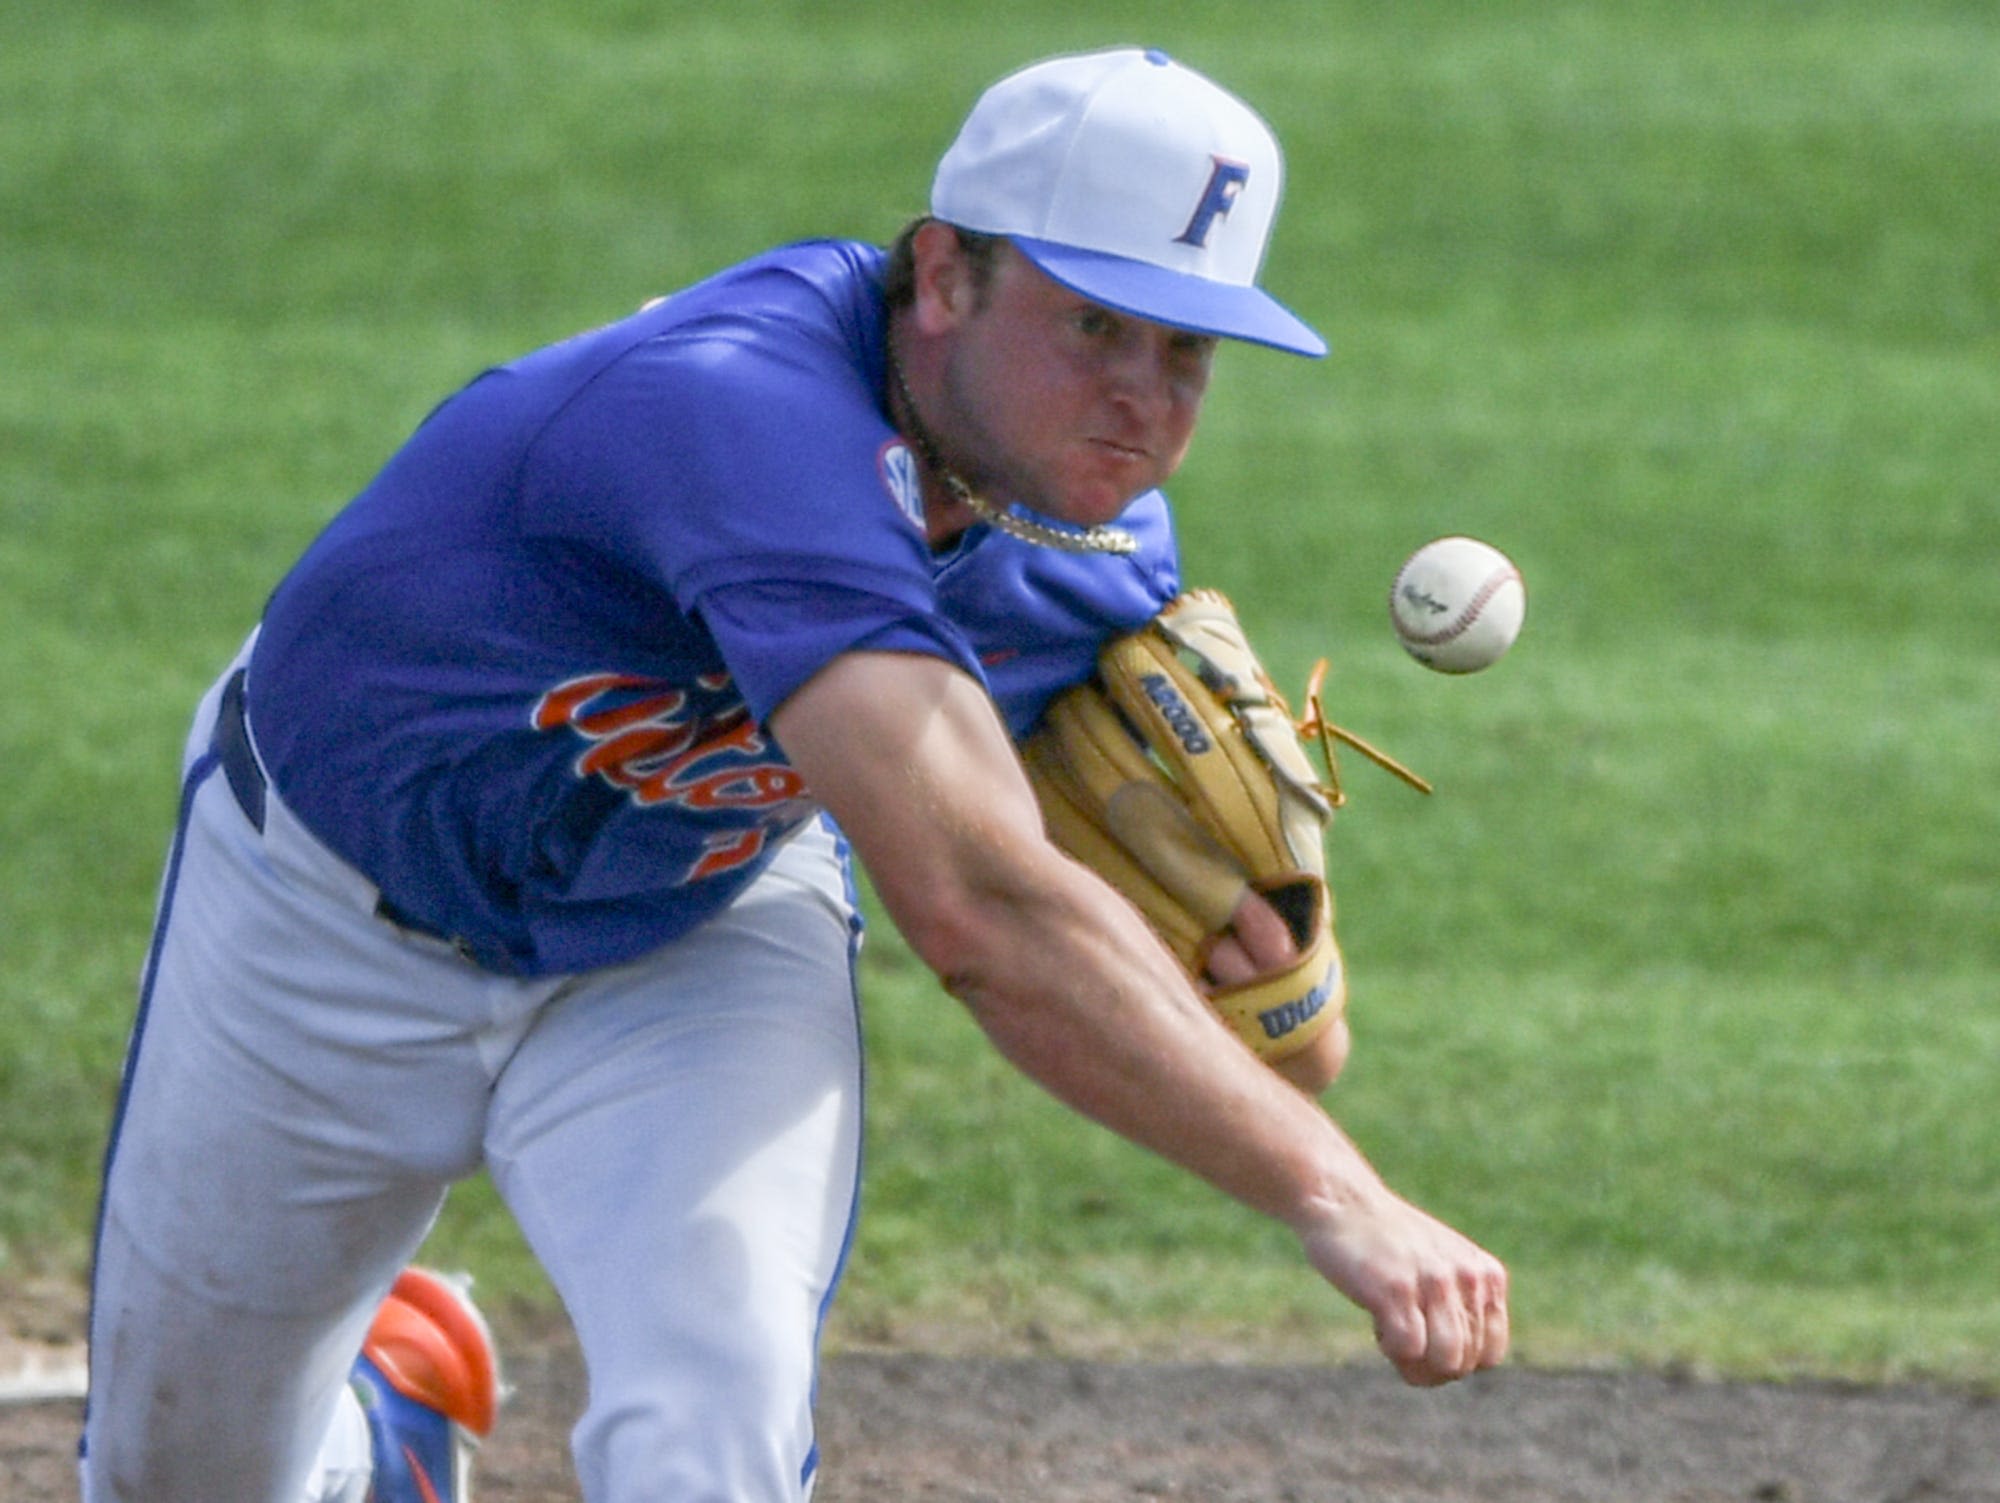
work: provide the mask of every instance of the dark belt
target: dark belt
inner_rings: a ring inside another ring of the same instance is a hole
[[[264,832],[268,797],[268,781],[252,747],[247,724],[245,698],[246,669],[239,668],[231,674],[223,689],[211,743],[233,795],[243,814],[260,834]],[[434,939],[444,939],[462,949],[462,945],[408,915],[378,894],[375,915],[398,927]]]
[[[250,742],[245,715],[245,669],[238,668],[224,686],[212,738],[212,745],[237,803],[248,820],[261,834],[264,830],[267,795],[267,782]]]

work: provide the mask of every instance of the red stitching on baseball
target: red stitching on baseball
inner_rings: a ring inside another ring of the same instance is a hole
[[[1520,582],[1521,578],[1518,569],[1510,566],[1494,571],[1453,620],[1445,626],[1432,633],[1402,632],[1403,637],[1413,645],[1436,646],[1451,641],[1470,627],[1493,596],[1509,581]],[[1399,575],[1395,588],[1399,597],[1404,579]]]

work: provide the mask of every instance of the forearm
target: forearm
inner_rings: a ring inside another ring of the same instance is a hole
[[[1315,1102],[1279,1077],[1234,1039],[1136,913],[1088,874],[1053,856],[1048,874],[1025,892],[990,896],[983,910],[992,922],[940,974],[1010,1061],[1066,1104],[1196,1174],[1252,1208],[1299,1228],[1305,1219],[1386,1193],[1372,1167]]]
[[[973,681],[933,660],[855,653],[826,667],[773,718],[786,752],[849,834],[892,918],[920,956],[967,1005],[1004,1056],[1063,1102],[1293,1228],[1319,1273],[1372,1314],[1380,1346],[1411,1382],[1443,1382],[1499,1360],[1507,1348],[1506,1271],[1483,1250],[1394,1194],[1314,1100],[1279,1077],[1231,1035],[1135,909],[1045,839],[1037,806],[990,703]]]
[[[1476,1245],[1395,1194],[1314,1100],[1285,1082],[1237,1041],[1199,998],[1143,922],[1107,889],[1099,901],[1095,880],[1079,872],[1087,888],[1052,879],[1020,909],[1029,931],[1021,944],[941,972],[1007,1058],[1064,1102],[1206,1179],[1242,1203],[1288,1224],[1319,1274],[1370,1313],[1380,1348],[1413,1385],[1446,1382],[1502,1360],[1509,1342],[1505,1268]]]

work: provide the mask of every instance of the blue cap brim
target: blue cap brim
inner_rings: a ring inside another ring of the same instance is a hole
[[[1007,238],[1043,273],[1070,290],[1114,310],[1176,328],[1250,342],[1313,358],[1324,357],[1328,346],[1318,334],[1261,289],[1218,282],[1127,258],[1011,234]]]

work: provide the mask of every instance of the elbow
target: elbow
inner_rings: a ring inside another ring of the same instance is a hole
[[[1051,986],[1061,984],[1046,968],[1048,950],[1062,941],[1045,926],[1010,923],[1015,913],[1009,904],[969,893],[957,901],[939,890],[928,894],[892,918],[914,954],[937,978],[944,991],[963,1005],[979,1028],[1007,1059],[1032,1074],[1048,1067],[1047,1011],[1042,1005]]]
[[[893,923],[918,959],[934,973],[950,994],[976,1008],[983,1000],[1033,989],[1030,978],[1046,979],[1043,972],[1050,949],[1074,943],[1075,889],[1066,882],[1070,869],[1045,845],[1048,862],[1005,864],[984,860],[944,871],[933,865],[920,875],[877,880],[877,889]]]
[[[1331,1014],[1330,1019],[1301,1050],[1276,1065],[1282,1075],[1307,1094],[1316,1096],[1331,1086],[1343,1072],[1351,1051],[1352,1037],[1347,1016],[1348,990],[1346,969],[1335,949],[1334,967],[1326,982],[1328,993],[1323,1014]]]
[[[1274,1063],[1274,1068],[1296,1087],[1308,1094],[1316,1096],[1331,1086],[1343,1071],[1351,1049],[1351,1034],[1346,1018],[1341,1015],[1321,1031],[1312,1042],[1298,1052]]]
[[[992,965],[988,941],[988,928],[970,903],[953,903],[934,891],[891,915],[897,929],[921,963],[935,975],[948,993],[963,1000],[982,991]]]
[[[1352,1039],[1347,1016],[1348,989],[1345,968],[1337,963],[1324,984],[1327,998],[1318,1017],[1329,1018],[1306,1043],[1290,1055],[1272,1061],[1273,1067],[1292,1084],[1309,1095],[1317,1096],[1333,1084],[1345,1068],[1351,1049]]]

